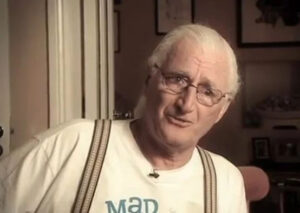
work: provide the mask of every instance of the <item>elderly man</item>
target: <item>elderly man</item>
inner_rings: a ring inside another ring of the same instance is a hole
[[[94,132],[94,121],[76,120],[47,131],[35,137],[32,141],[3,160],[0,165],[0,212],[68,212],[127,213],[132,212],[159,213],[213,213],[245,213],[246,209],[243,181],[238,169],[222,157],[204,150],[197,146],[198,141],[222,118],[240,86],[235,56],[227,42],[216,32],[208,27],[194,24],[181,26],[172,31],[162,40],[149,59],[149,72],[144,93],[146,100],[145,112],[141,119],[130,121],[98,121],[99,132]],[[94,149],[94,142],[100,140],[102,148]],[[89,160],[94,157],[94,161]]]

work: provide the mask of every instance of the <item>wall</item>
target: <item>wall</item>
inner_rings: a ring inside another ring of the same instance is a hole
[[[45,1],[37,0],[9,0],[9,11],[10,55],[11,99],[11,126],[14,132],[11,137],[11,148],[13,149],[19,146],[36,133],[46,129],[48,124],[47,76],[46,38],[45,11]]]
[[[146,60],[155,44],[160,40],[161,36],[155,36],[154,19],[154,5],[152,0],[143,1],[135,0],[123,1],[120,5],[116,5],[115,8],[120,11],[120,52],[115,54],[115,61],[116,59],[115,68],[116,71],[115,76],[115,86],[117,93],[124,97],[126,103],[132,108],[135,104],[140,93],[146,76]]]
[[[122,3],[114,7],[119,10],[121,15],[121,52],[116,54],[116,91],[128,102],[130,106],[134,106],[137,101],[140,92],[146,75],[145,64],[147,56],[150,54],[152,49],[162,37],[155,35],[154,14],[154,0],[142,1],[135,0],[121,1]],[[195,0],[195,16],[196,22],[205,23],[219,31],[229,42],[235,50],[240,64],[242,69],[245,64],[250,62],[283,61],[289,63],[289,61],[300,61],[300,47],[270,48],[237,48],[236,0],[216,1],[218,0]],[[227,157],[234,162],[238,164],[244,164],[248,163],[251,156],[251,147],[248,130],[243,128],[242,123],[242,110],[243,100],[241,92],[236,99],[223,119],[215,127],[214,131],[210,133],[201,141],[206,147]],[[242,76],[244,75],[243,70],[241,69]]]
[[[9,47],[8,42],[9,44],[8,23],[8,0],[2,0],[0,3],[0,36],[0,82],[0,126],[4,129],[4,133],[2,137],[0,137],[0,145],[3,149],[2,156],[0,150],[0,158],[9,151],[9,128],[10,108],[10,104],[9,77]]]

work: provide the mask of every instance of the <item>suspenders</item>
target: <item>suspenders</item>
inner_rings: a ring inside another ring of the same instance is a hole
[[[108,144],[110,131],[111,127],[111,120],[96,120],[95,123],[94,133],[91,146],[89,152],[88,158],[84,169],[83,174],[81,181],[74,204],[73,209],[73,213],[88,213],[90,208],[97,185],[98,180],[100,175],[106,152]],[[213,162],[209,153],[203,149],[197,146],[198,151],[203,165],[204,179],[203,181],[204,185],[204,213],[217,213],[217,198],[216,175],[215,168]]]
[[[73,207],[73,213],[88,213],[92,202],[93,198],[95,192],[102,167],[107,147],[108,144],[111,125],[111,120],[96,120],[95,123],[94,133],[91,146],[89,152],[85,167],[83,172],[81,181]]]
[[[203,167],[204,177],[203,183],[204,187],[204,212],[207,213],[217,213],[217,186],[216,184],[217,180],[216,173],[214,165],[210,155],[207,151],[197,146],[197,148],[201,158]]]

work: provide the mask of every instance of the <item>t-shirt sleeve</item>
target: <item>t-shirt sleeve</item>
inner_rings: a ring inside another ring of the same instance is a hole
[[[236,168],[234,173],[233,176],[234,177],[233,180],[235,180],[231,182],[233,191],[231,203],[230,207],[231,207],[230,211],[228,212],[233,213],[246,213],[248,212],[247,207],[245,193],[243,178],[238,169]]]
[[[245,194],[243,178],[238,168],[231,163],[223,157],[218,155],[212,154],[217,173],[217,177],[218,183],[217,187],[218,195],[218,212],[223,213],[247,213],[247,208]]]
[[[45,197],[58,176],[62,173],[65,166],[71,160],[76,163],[73,169],[80,171],[83,169],[93,132],[94,122],[83,120],[75,120],[48,130],[36,136],[22,147],[12,152],[0,162],[0,212],[8,213],[31,212],[35,212]],[[79,171],[77,176],[81,177]]]
[[[54,174],[49,165],[45,151],[42,146],[39,145],[40,140],[34,138],[23,147],[13,152],[0,162],[0,212],[22,212],[31,211],[36,208],[40,200],[54,178]]]

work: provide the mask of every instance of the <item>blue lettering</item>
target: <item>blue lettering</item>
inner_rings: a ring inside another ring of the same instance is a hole
[[[152,199],[144,199],[145,205],[146,213],[157,213],[158,211],[158,204],[156,200]],[[149,211],[149,205],[150,207],[152,206],[152,208],[150,208],[151,210]],[[152,205],[150,205],[151,203]]]
[[[128,208],[128,212],[131,213],[141,213],[142,205],[142,200],[140,198],[136,197],[131,197],[129,200],[130,203],[133,203],[134,201],[138,202],[135,204],[131,204]]]
[[[129,201],[129,206],[127,202],[127,206],[126,204],[126,199],[124,199],[120,200],[118,204],[115,203],[115,204],[111,201],[105,201],[106,205],[107,205],[108,213],[153,213],[157,213],[158,211],[158,203],[156,200],[152,199],[142,199],[138,197],[131,197],[127,200]],[[145,209],[144,210],[144,211],[141,210]],[[125,208],[128,207],[127,209]]]
[[[106,201],[105,203],[107,204],[108,212],[111,213],[126,213],[126,211],[125,204],[126,200],[120,200],[118,208],[118,211],[115,207],[112,201]]]

